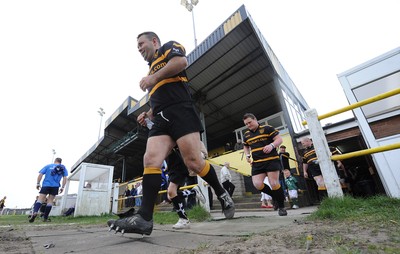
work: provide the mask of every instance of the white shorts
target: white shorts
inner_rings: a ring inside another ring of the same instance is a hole
[[[298,191],[296,190],[290,190],[288,191],[289,193],[289,197],[292,198],[298,198]]]

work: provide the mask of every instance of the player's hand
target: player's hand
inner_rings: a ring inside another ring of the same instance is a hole
[[[270,145],[267,145],[263,147],[263,152],[267,154],[271,152],[274,148]]]
[[[153,87],[156,83],[157,82],[154,76],[155,75],[149,75],[145,77],[140,81],[140,88],[144,91],[146,91],[146,89]]]
[[[37,190],[40,190],[41,187],[40,184],[37,184],[36,187]]]
[[[146,124],[145,119],[147,115],[146,112],[142,112],[137,118],[137,121],[140,125],[145,126],[146,126]]]
[[[308,178],[308,173],[304,172],[304,178]]]
[[[252,161],[251,157],[246,157],[247,162],[251,164],[252,162]]]
[[[60,188],[59,193],[60,194],[63,192],[64,188]]]

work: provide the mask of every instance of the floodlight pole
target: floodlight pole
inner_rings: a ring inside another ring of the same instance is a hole
[[[197,41],[195,25],[194,13],[193,8],[194,10],[194,6],[198,4],[199,0],[181,0],[181,4],[190,12],[192,13],[192,21],[193,25],[194,37],[195,49],[197,46]]]
[[[97,112],[99,113],[100,117],[100,124],[98,136],[98,139],[100,139],[101,129],[102,124],[102,120],[103,116],[105,113],[103,109],[103,108],[100,107],[98,111]]]
[[[192,19],[193,27],[194,35],[195,49],[197,46],[197,41],[196,32],[195,25],[194,12],[193,8],[191,12],[192,14]]]

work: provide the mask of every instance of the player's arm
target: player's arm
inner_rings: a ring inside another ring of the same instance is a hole
[[[188,65],[187,58],[183,56],[175,56],[167,62],[167,64],[161,69],[153,74],[151,75],[156,79],[156,83],[155,84],[164,79],[175,76],[185,70]]]
[[[188,64],[187,60],[185,56],[176,56],[172,58],[171,58],[163,68],[154,73],[143,78],[140,82],[140,88],[144,91],[148,88],[149,88],[155,85],[159,82],[165,79],[175,76],[185,70]]]
[[[249,146],[244,145],[243,150],[244,148],[244,153],[246,157],[247,162],[249,162],[250,164],[251,160],[251,151]]]
[[[279,135],[277,135],[273,137],[273,142],[272,142],[269,144],[263,147],[263,152],[265,153],[269,153],[274,150],[281,145],[283,141],[282,140],[281,136]]]
[[[40,183],[42,179],[43,175],[44,174],[39,173],[38,177],[37,178],[37,183],[36,187],[39,191],[40,187]]]
[[[67,181],[67,177],[65,176],[63,176],[62,181],[62,185],[59,191],[59,193],[62,193],[65,187]]]
[[[308,168],[308,164],[303,162],[303,173],[305,178],[308,178],[308,171],[307,173]]]

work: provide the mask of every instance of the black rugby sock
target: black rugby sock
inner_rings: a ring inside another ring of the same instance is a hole
[[[178,196],[175,197],[171,199],[172,202],[175,210],[180,218],[188,220],[188,218],[184,208],[184,198],[178,195]]]
[[[275,190],[273,190],[271,191],[272,195],[271,195],[274,200],[278,203],[278,207],[280,208],[284,208],[284,203],[285,199],[283,190],[281,186],[279,184],[279,188]]]
[[[153,217],[154,207],[158,193],[160,189],[161,183],[162,182],[161,175],[161,168],[145,168],[142,183],[142,202],[141,206],[138,211],[138,212],[145,220],[150,221]]]
[[[260,191],[271,196],[273,195],[272,192],[271,188],[268,186],[270,185],[264,184],[264,186]]]
[[[43,218],[44,216],[44,219],[48,219],[49,214],[52,208],[52,205],[46,205],[44,214]]]
[[[203,169],[198,175],[211,186],[214,190],[217,197],[220,197],[224,192],[225,194],[225,190],[220,183],[216,174],[215,170],[211,164],[210,165],[208,161],[207,160],[205,166]]]

